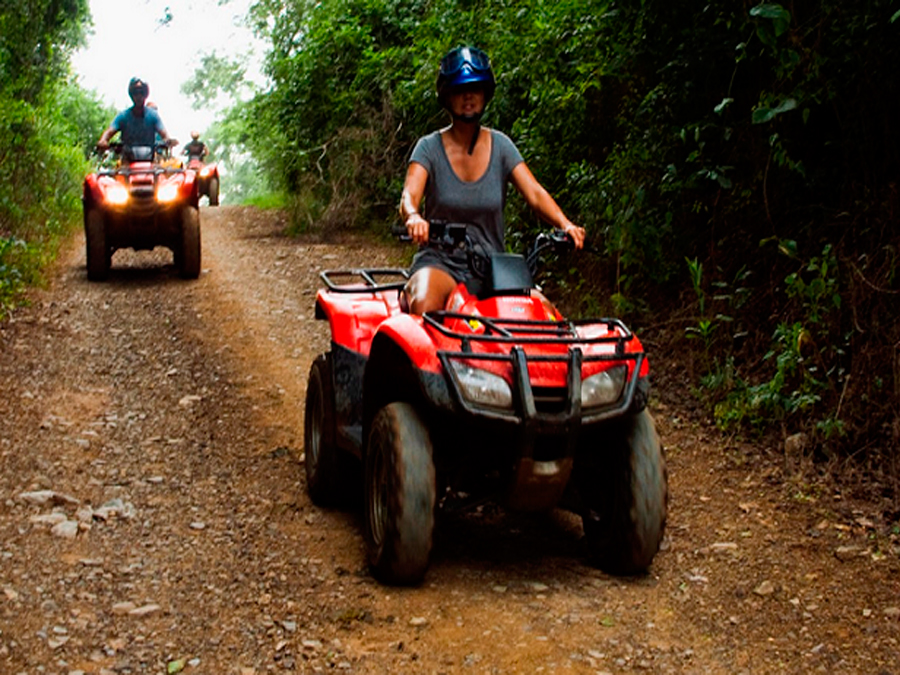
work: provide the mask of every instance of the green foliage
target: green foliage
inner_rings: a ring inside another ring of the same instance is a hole
[[[844,424],[839,417],[840,401],[838,393],[849,377],[842,365],[850,346],[833,332],[832,316],[839,313],[841,305],[839,268],[831,246],[826,244],[821,255],[801,263],[800,270],[787,275],[785,282],[787,296],[799,304],[795,313],[802,319],[791,324],[779,323],[773,335],[771,347],[762,360],[774,364],[773,372],[754,385],[736,377],[726,399],[715,406],[716,421],[724,427],[746,424],[758,429],[774,423],[817,432],[826,440],[844,434]],[[796,243],[788,240],[778,248],[795,258]]]
[[[79,222],[81,181],[88,167],[85,157],[105,124],[108,113],[96,102],[95,97],[68,81],[68,54],[80,44],[89,19],[86,0],[39,0],[27,3],[16,3],[0,0],[0,319],[13,306],[25,286],[38,282],[41,268],[54,256],[58,240]]]
[[[726,428],[736,425],[748,425],[758,430],[774,423],[800,428],[806,427],[811,418],[817,428],[839,429],[840,425],[833,420],[816,420],[814,414],[831,388],[826,373],[821,372],[817,361],[804,356],[804,346],[809,337],[801,323],[781,324],[775,330],[772,349],[763,357],[774,364],[774,372],[771,377],[754,386],[741,379],[734,380],[734,387],[725,400],[714,407],[717,423]]]
[[[195,110],[213,105],[219,96],[237,101],[242,100],[242,94],[248,87],[246,79],[246,67],[238,60],[230,60],[213,52],[201,55],[201,65],[190,78],[181,85],[181,91],[192,99],[192,106]]]
[[[88,0],[30,0],[24,3],[13,0],[0,0],[0,91],[14,98],[33,104],[37,102],[46,85],[66,78],[69,53],[83,43],[86,26],[89,21]]]

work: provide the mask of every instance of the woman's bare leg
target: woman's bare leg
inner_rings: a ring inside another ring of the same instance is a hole
[[[422,315],[426,312],[444,309],[448,297],[457,285],[457,283],[450,274],[440,269],[432,267],[425,267],[414,273],[407,283],[405,289],[409,302],[410,314]]]

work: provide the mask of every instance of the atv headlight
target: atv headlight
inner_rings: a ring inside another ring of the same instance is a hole
[[[174,201],[178,195],[178,185],[171,183],[167,183],[160,185],[157,191],[157,201],[161,203],[168,203]]]
[[[109,186],[106,192],[105,198],[107,202],[113,205],[123,205],[129,200],[129,192],[125,187],[117,183],[117,184]]]
[[[582,381],[581,394],[582,408],[590,408],[612,404],[620,398],[624,386],[627,370],[626,365],[619,365],[591,376]]]
[[[463,396],[472,403],[479,405],[503,409],[512,409],[512,392],[510,386],[502,377],[482,369],[472,367],[462,361],[452,360],[451,364],[455,374],[456,381]]]
[[[204,167],[204,168],[200,170],[200,177],[205,178],[211,175],[212,171],[213,170],[209,167]]]

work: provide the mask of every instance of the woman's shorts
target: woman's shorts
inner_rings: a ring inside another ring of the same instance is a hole
[[[411,276],[421,269],[426,268],[437,268],[449,274],[458,283],[463,282],[467,283],[472,280],[472,274],[466,257],[454,256],[442,251],[431,248],[423,248],[415,254],[410,270]]]

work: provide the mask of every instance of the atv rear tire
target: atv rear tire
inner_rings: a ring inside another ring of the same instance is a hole
[[[219,202],[219,180],[215,176],[209,179],[208,188],[208,198],[210,206],[218,206]]]
[[[368,438],[365,471],[365,530],[369,563],[374,576],[385,584],[410,585],[420,582],[427,571],[432,546],[436,484],[431,442],[427,428],[413,406],[403,402],[394,402],[381,409],[374,418]]]
[[[583,506],[582,519],[589,555],[600,568],[611,574],[632,575],[646,572],[659,549],[665,527],[667,508],[667,469],[661,445],[652,417],[645,411],[611,423],[603,431],[596,445],[583,453],[592,458],[576,469]]]
[[[201,241],[199,215],[198,207],[186,206],[182,209],[181,240],[178,253],[175,257],[176,264],[181,277],[187,279],[195,279],[199,277],[201,265]]]
[[[87,270],[87,278],[91,281],[102,281],[108,278],[111,256],[106,242],[105,219],[102,211],[96,208],[90,208],[85,215],[85,223]]]
[[[304,448],[307,491],[314,504],[321,506],[335,506],[345,501],[346,489],[342,479],[347,480],[348,476],[342,476],[342,462],[341,451],[335,444],[334,397],[331,373],[331,363],[326,355],[319,355],[311,366],[307,386],[304,421]]]

